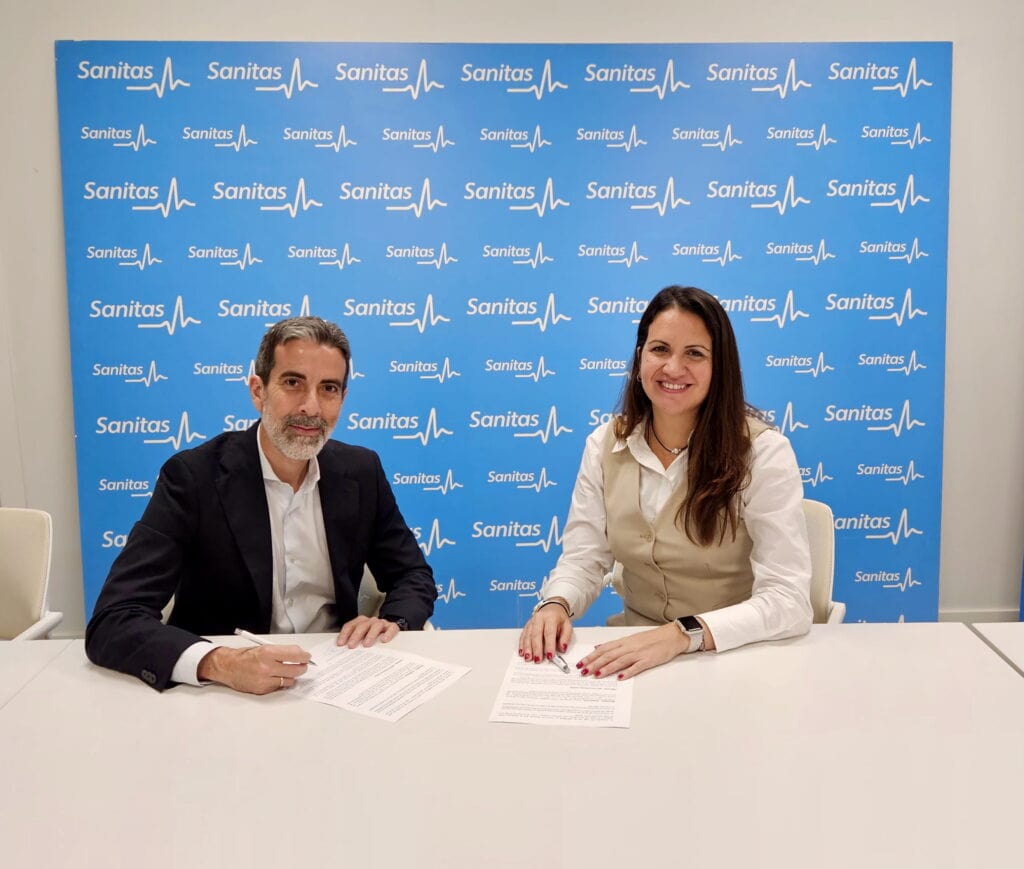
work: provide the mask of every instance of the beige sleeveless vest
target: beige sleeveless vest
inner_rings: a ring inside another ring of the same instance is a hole
[[[676,515],[686,495],[687,485],[685,478],[652,523],[648,523],[640,510],[639,487],[641,468],[628,448],[613,453],[615,438],[612,423],[601,449],[608,538],[615,560],[622,564],[622,593],[625,609],[623,616],[613,621],[631,626],[664,624],[679,617],[715,610],[750,599],[753,579],[750,561],[752,543],[741,515],[735,539],[727,532],[723,543],[704,547],[692,542],[676,523]],[[768,429],[769,425],[749,416],[746,423],[752,440]]]

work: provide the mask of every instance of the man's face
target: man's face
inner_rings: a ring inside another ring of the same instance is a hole
[[[302,339],[293,339],[275,348],[274,364],[266,384],[256,375],[250,378],[249,385],[253,404],[261,414],[263,425],[274,447],[290,460],[306,461],[319,453],[338,420],[344,398],[343,385],[346,373],[346,363],[339,349]]]

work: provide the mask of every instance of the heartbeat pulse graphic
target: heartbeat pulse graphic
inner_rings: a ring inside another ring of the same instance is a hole
[[[823,469],[823,464],[819,462],[813,475],[803,477],[802,482],[809,485],[813,488],[820,484],[828,481],[832,481],[835,478],[826,474]]]
[[[819,243],[817,250],[813,254],[806,256],[799,256],[795,258],[798,261],[812,262],[816,266],[822,262],[827,260],[836,258],[836,256],[826,250],[826,240],[822,238]]]
[[[416,101],[421,93],[427,94],[433,89],[444,89],[445,86],[439,82],[430,80],[428,73],[426,61],[424,57],[420,62],[416,78],[412,84],[401,87],[383,87],[381,92],[390,93],[409,93],[412,99]]]
[[[430,179],[425,177],[421,190],[419,201],[403,206],[386,206],[386,210],[391,211],[412,211],[417,219],[421,217],[424,207],[429,211],[437,207],[446,207],[447,203],[437,199],[433,199],[431,194]]]
[[[153,383],[168,379],[167,376],[158,373],[155,360],[152,360],[147,373],[140,377],[134,378],[125,378],[125,383],[144,383],[148,389]]]
[[[905,431],[909,431],[916,427],[924,427],[927,425],[920,420],[914,419],[911,412],[909,400],[905,400],[902,407],[900,415],[896,422],[883,426],[868,426],[867,431],[891,431],[897,439]]]
[[[313,207],[322,207],[323,203],[311,198],[307,198],[304,177],[300,177],[296,189],[295,198],[293,202],[273,206],[265,205],[260,207],[260,211],[284,211],[288,213],[291,218],[295,218],[299,210],[306,211]]]
[[[559,425],[557,418],[557,409],[553,404],[550,408],[548,418],[545,427],[534,432],[518,432],[514,433],[514,437],[519,438],[529,438],[538,437],[543,443],[547,443],[551,437],[556,437],[564,433],[572,433],[573,429]]]
[[[399,434],[393,435],[393,439],[404,440],[419,440],[424,447],[432,438],[436,440],[445,435],[452,435],[453,431],[438,426],[436,409],[432,407],[430,412],[423,431],[403,435]]]
[[[546,552],[550,551],[552,545],[559,546],[562,544],[563,537],[560,531],[557,516],[553,516],[551,520],[546,538],[531,542],[516,542],[516,547],[524,548],[533,547],[539,547]]]
[[[797,147],[814,147],[816,151],[829,145],[837,143],[837,139],[833,138],[828,135],[825,122],[820,129],[818,136],[814,141],[808,142],[797,142]]]
[[[516,149],[528,149],[532,154],[546,145],[551,146],[552,142],[544,138],[541,131],[541,126],[537,125],[530,141],[523,143],[511,143],[509,148]]]
[[[810,204],[811,200],[795,194],[795,187],[794,176],[789,176],[783,197],[779,200],[769,203],[751,203],[751,208],[776,208],[780,215],[784,214],[789,206],[795,208],[802,204]]]
[[[720,257],[714,257],[702,258],[702,262],[718,262],[723,268],[729,263],[735,260],[743,259],[742,255],[735,254],[732,249],[731,243],[731,239],[728,239]]]
[[[366,375],[360,371],[357,371],[354,356],[349,361],[349,370],[351,379],[354,381],[355,379],[364,378]]]
[[[895,321],[898,327],[901,327],[906,319],[913,319],[918,316],[927,316],[927,312],[922,309],[917,309],[913,307],[912,294],[911,288],[907,288],[900,310],[886,315],[870,315],[868,319],[875,320],[882,320],[891,319]]]
[[[915,467],[914,460],[910,460],[903,475],[892,477],[886,477],[884,481],[891,482],[900,482],[905,486],[914,481],[925,478],[925,475],[918,473]]]
[[[336,153],[340,153],[340,149],[359,144],[354,140],[347,139],[346,127],[344,124],[340,124],[336,140],[334,142],[320,143],[315,143],[314,148],[324,148],[333,149]]]
[[[255,360],[251,358],[247,374],[225,378],[225,382],[238,382],[247,383],[251,377],[255,376]]]
[[[752,317],[750,322],[775,322],[781,330],[789,322],[794,322],[801,318],[809,318],[809,314],[796,308],[793,297],[793,291],[789,289],[782,311],[778,314],[766,317]]]
[[[152,139],[147,138],[145,131],[144,125],[140,123],[138,131],[135,139],[129,142],[115,142],[113,147],[124,148],[131,148],[137,152],[142,148],[157,143],[157,141]]]
[[[274,92],[279,91],[283,92],[286,99],[291,100],[296,87],[300,93],[307,88],[318,88],[318,84],[309,80],[304,80],[302,76],[300,60],[297,56],[293,61],[289,81],[280,85],[272,86],[256,86],[255,90],[259,92]]]
[[[455,481],[452,470],[450,468],[439,485],[435,486],[424,487],[423,491],[439,491],[444,495],[458,488],[463,488],[464,485]]]
[[[141,323],[137,324],[139,329],[147,329],[166,328],[169,335],[173,335],[178,325],[184,328],[191,324],[201,324],[200,320],[184,315],[182,296],[178,295],[176,300],[171,319],[163,321],[159,323]]]
[[[657,203],[640,205],[630,205],[631,209],[636,210],[656,210],[662,218],[665,214],[666,210],[673,210],[680,205],[684,205],[688,206],[692,203],[684,198],[675,196],[674,177],[669,177],[666,183],[664,196],[661,202]]]
[[[319,261],[319,265],[324,266],[335,266],[342,272],[346,266],[360,262],[362,260],[351,255],[349,243],[346,242],[338,258],[334,260]]]
[[[825,362],[823,352],[819,352],[817,360],[811,368],[801,369],[795,369],[793,373],[800,374],[810,374],[815,378],[820,374],[830,371],[835,371],[834,367],[829,365]]]
[[[553,326],[562,321],[571,321],[572,317],[558,313],[555,308],[555,298],[553,293],[549,293],[543,316],[525,321],[512,321],[512,326],[525,326],[536,325],[541,332],[545,332],[548,326]]]
[[[442,591],[438,585],[437,598],[447,604],[459,598],[468,596],[465,593],[457,589],[455,579],[451,578],[448,583],[447,587]]]
[[[262,263],[263,260],[252,255],[250,243],[246,243],[245,247],[241,255],[237,260],[221,261],[220,266],[227,266],[238,267],[240,271],[244,271],[248,267],[254,264]]]
[[[889,372],[902,372],[908,376],[915,371],[928,368],[927,366],[918,362],[915,349],[908,358],[906,365],[889,368],[885,369]]]
[[[923,136],[921,132],[921,125],[919,121],[915,127],[913,132],[908,139],[902,140],[893,140],[890,144],[894,146],[905,146],[912,150],[916,147],[924,143],[931,142],[931,138]]]
[[[810,83],[799,79],[796,74],[795,65],[795,58],[791,58],[788,65],[786,75],[782,83],[771,86],[754,87],[750,88],[752,92],[777,92],[781,100],[785,99],[789,92],[794,93],[802,87],[813,87]]]
[[[893,85],[875,85],[872,89],[878,91],[895,91],[899,92],[902,98],[906,98],[908,92],[911,88],[915,91],[921,87],[932,87],[932,82],[923,79],[919,79],[917,75],[917,68],[916,57],[912,58],[908,67],[907,76],[904,81]]]
[[[162,99],[166,89],[169,88],[172,92],[179,87],[190,87],[190,83],[183,80],[174,78],[171,59],[168,55],[165,59],[160,82],[152,83],[148,85],[132,85],[126,86],[126,90],[131,91],[143,91],[152,90],[156,93],[157,97]]]
[[[928,257],[929,254],[920,249],[918,237],[914,237],[910,250],[905,254],[890,255],[889,260],[905,260],[909,265],[918,259],[924,257]]]
[[[549,487],[558,485],[556,482],[547,478],[546,467],[543,467],[538,475],[535,483],[518,484],[515,488],[522,489],[533,489],[539,494],[541,490]]]
[[[675,77],[674,66],[674,61],[670,58],[666,64],[665,72],[663,78],[662,83],[647,87],[631,87],[629,92],[636,93],[656,93],[659,100],[663,100],[666,94],[674,93],[678,89],[688,89],[692,86],[682,81],[677,81]]]
[[[522,211],[535,210],[539,217],[543,217],[547,209],[553,211],[561,206],[569,206],[571,202],[557,198],[554,192],[552,178],[548,176],[542,198],[540,202],[527,205],[513,205],[509,206],[509,210],[518,210]]]
[[[445,357],[441,370],[435,374],[424,374],[420,375],[420,379],[435,379],[442,384],[447,380],[461,376],[461,373],[451,368],[450,359]]]
[[[536,382],[545,377],[554,375],[558,372],[546,368],[544,357],[540,355],[535,371],[527,373],[513,375],[518,379],[531,379]]]
[[[245,124],[241,124],[237,135],[233,141],[229,142],[222,142],[215,143],[215,147],[220,148],[233,148],[238,153],[242,149],[252,145],[258,144],[257,140],[249,138],[246,129]]]
[[[545,256],[543,249],[543,242],[538,242],[534,255],[530,258],[518,260],[513,260],[513,264],[522,265],[528,265],[535,269],[540,265],[545,263],[554,261],[554,257]]]
[[[901,592],[905,592],[910,588],[922,585],[920,581],[914,580],[912,576],[912,570],[909,566],[905,572],[903,579],[901,581],[892,583],[884,583],[882,588],[898,588]]]
[[[447,147],[456,145],[455,142],[446,138],[443,124],[438,127],[436,134],[430,142],[415,144],[412,146],[417,149],[431,149],[435,154]]]
[[[629,268],[641,261],[647,261],[649,257],[641,255],[638,251],[638,243],[634,241],[627,256],[615,259],[609,259],[607,263],[614,264],[622,264]]]
[[[129,266],[136,267],[141,271],[154,264],[163,263],[161,259],[157,258],[152,255],[149,243],[146,244],[138,260],[126,261],[119,262],[118,266]]]
[[[195,207],[195,202],[179,197],[176,177],[172,177],[169,185],[167,201],[166,202],[143,206],[139,205],[132,206],[132,210],[139,211],[160,211],[165,219],[168,217],[171,210],[178,211],[185,207]]]
[[[439,527],[439,520],[434,518],[428,538],[425,543],[419,543],[419,546],[425,555],[430,555],[434,549],[440,549],[448,545],[455,545],[455,541],[442,536]]]
[[[873,207],[895,207],[902,214],[907,208],[915,206],[921,202],[930,202],[929,198],[915,192],[914,175],[908,175],[903,196],[888,202],[873,202],[869,204]]]
[[[542,99],[545,94],[552,93],[559,89],[568,89],[569,86],[559,81],[554,80],[551,68],[551,60],[547,59],[544,65],[540,81],[535,85],[519,88],[507,88],[507,93],[533,93],[538,101]]]
[[[880,534],[865,534],[866,539],[889,539],[895,546],[899,543],[901,539],[908,539],[914,535],[923,535],[924,532],[909,525],[908,512],[905,507],[901,513],[896,529],[893,531]]]
[[[207,439],[205,435],[195,433],[190,430],[190,422],[187,410],[183,411],[180,418],[178,432],[165,438],[157,439],[144,439],[144,444],[172,444],[175,450],[180,450],[183,442],[186,446],[194,440],[201,439]]]
[[[621,148],[628,153],[634,148],[648,144],[646,140],[640,139],[637,134],[635,123],[631,128],[629,136],[624,142],[618,143],[607,143],[606,148]]]
[[[433,326],[440,322],[451,323],[450,319],[434,312],[434,304],[432,294],[428,294],[425,301],[423,314],[421,318],[408,321],[393,321],[389,323],[390,326],[401,327],[415,327],[422,334],[428,326]]]
[[[800,429],[808,429],[808,425],[795,419],[792,402],[788,402],[781,422],[778,428],[782,434],[792,433]]]
[[[443,242],[435,259],[420,260],[416,261],[418,265],[434,266],[438,270],[449,263],[458,262],[458,259],[449,255],[447,251],[446,242]]]
[[[721,141],[719,142],[702,143],[702,147],[719,148],[723,153],[730,147],[737,145],[742,144],[742,140],[734,138],[732,134],[731,124],[728,124]]]

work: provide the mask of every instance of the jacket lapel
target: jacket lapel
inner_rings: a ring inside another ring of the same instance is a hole
[[[260,632],[268,632],[270,628],[272,601],[273,553],[271,531],[265,489],[256,441],[258,422],[245,432],[230,440],[222,453],[220,473],[215,482],[223,506],[226,519],[250,575],[259,603],[261,619]]]
[[[346,611],[346,601],[353,607],[361,577],[349,577],[350,539],[357,525],[358,486],[355,480],[349,476],[340,460],[338,448],[329,441],[318,457],[320,471],[319,492],[339,615]]]

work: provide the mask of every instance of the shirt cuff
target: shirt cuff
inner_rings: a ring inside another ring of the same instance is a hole
[[[212,650],[221,646],[207,641],[199,641],[188,647],[179,657],[172,671],[171,678],[172,682],[202,687],[213,683],[209,681],[200,681],[197,674],[199,663]]]

